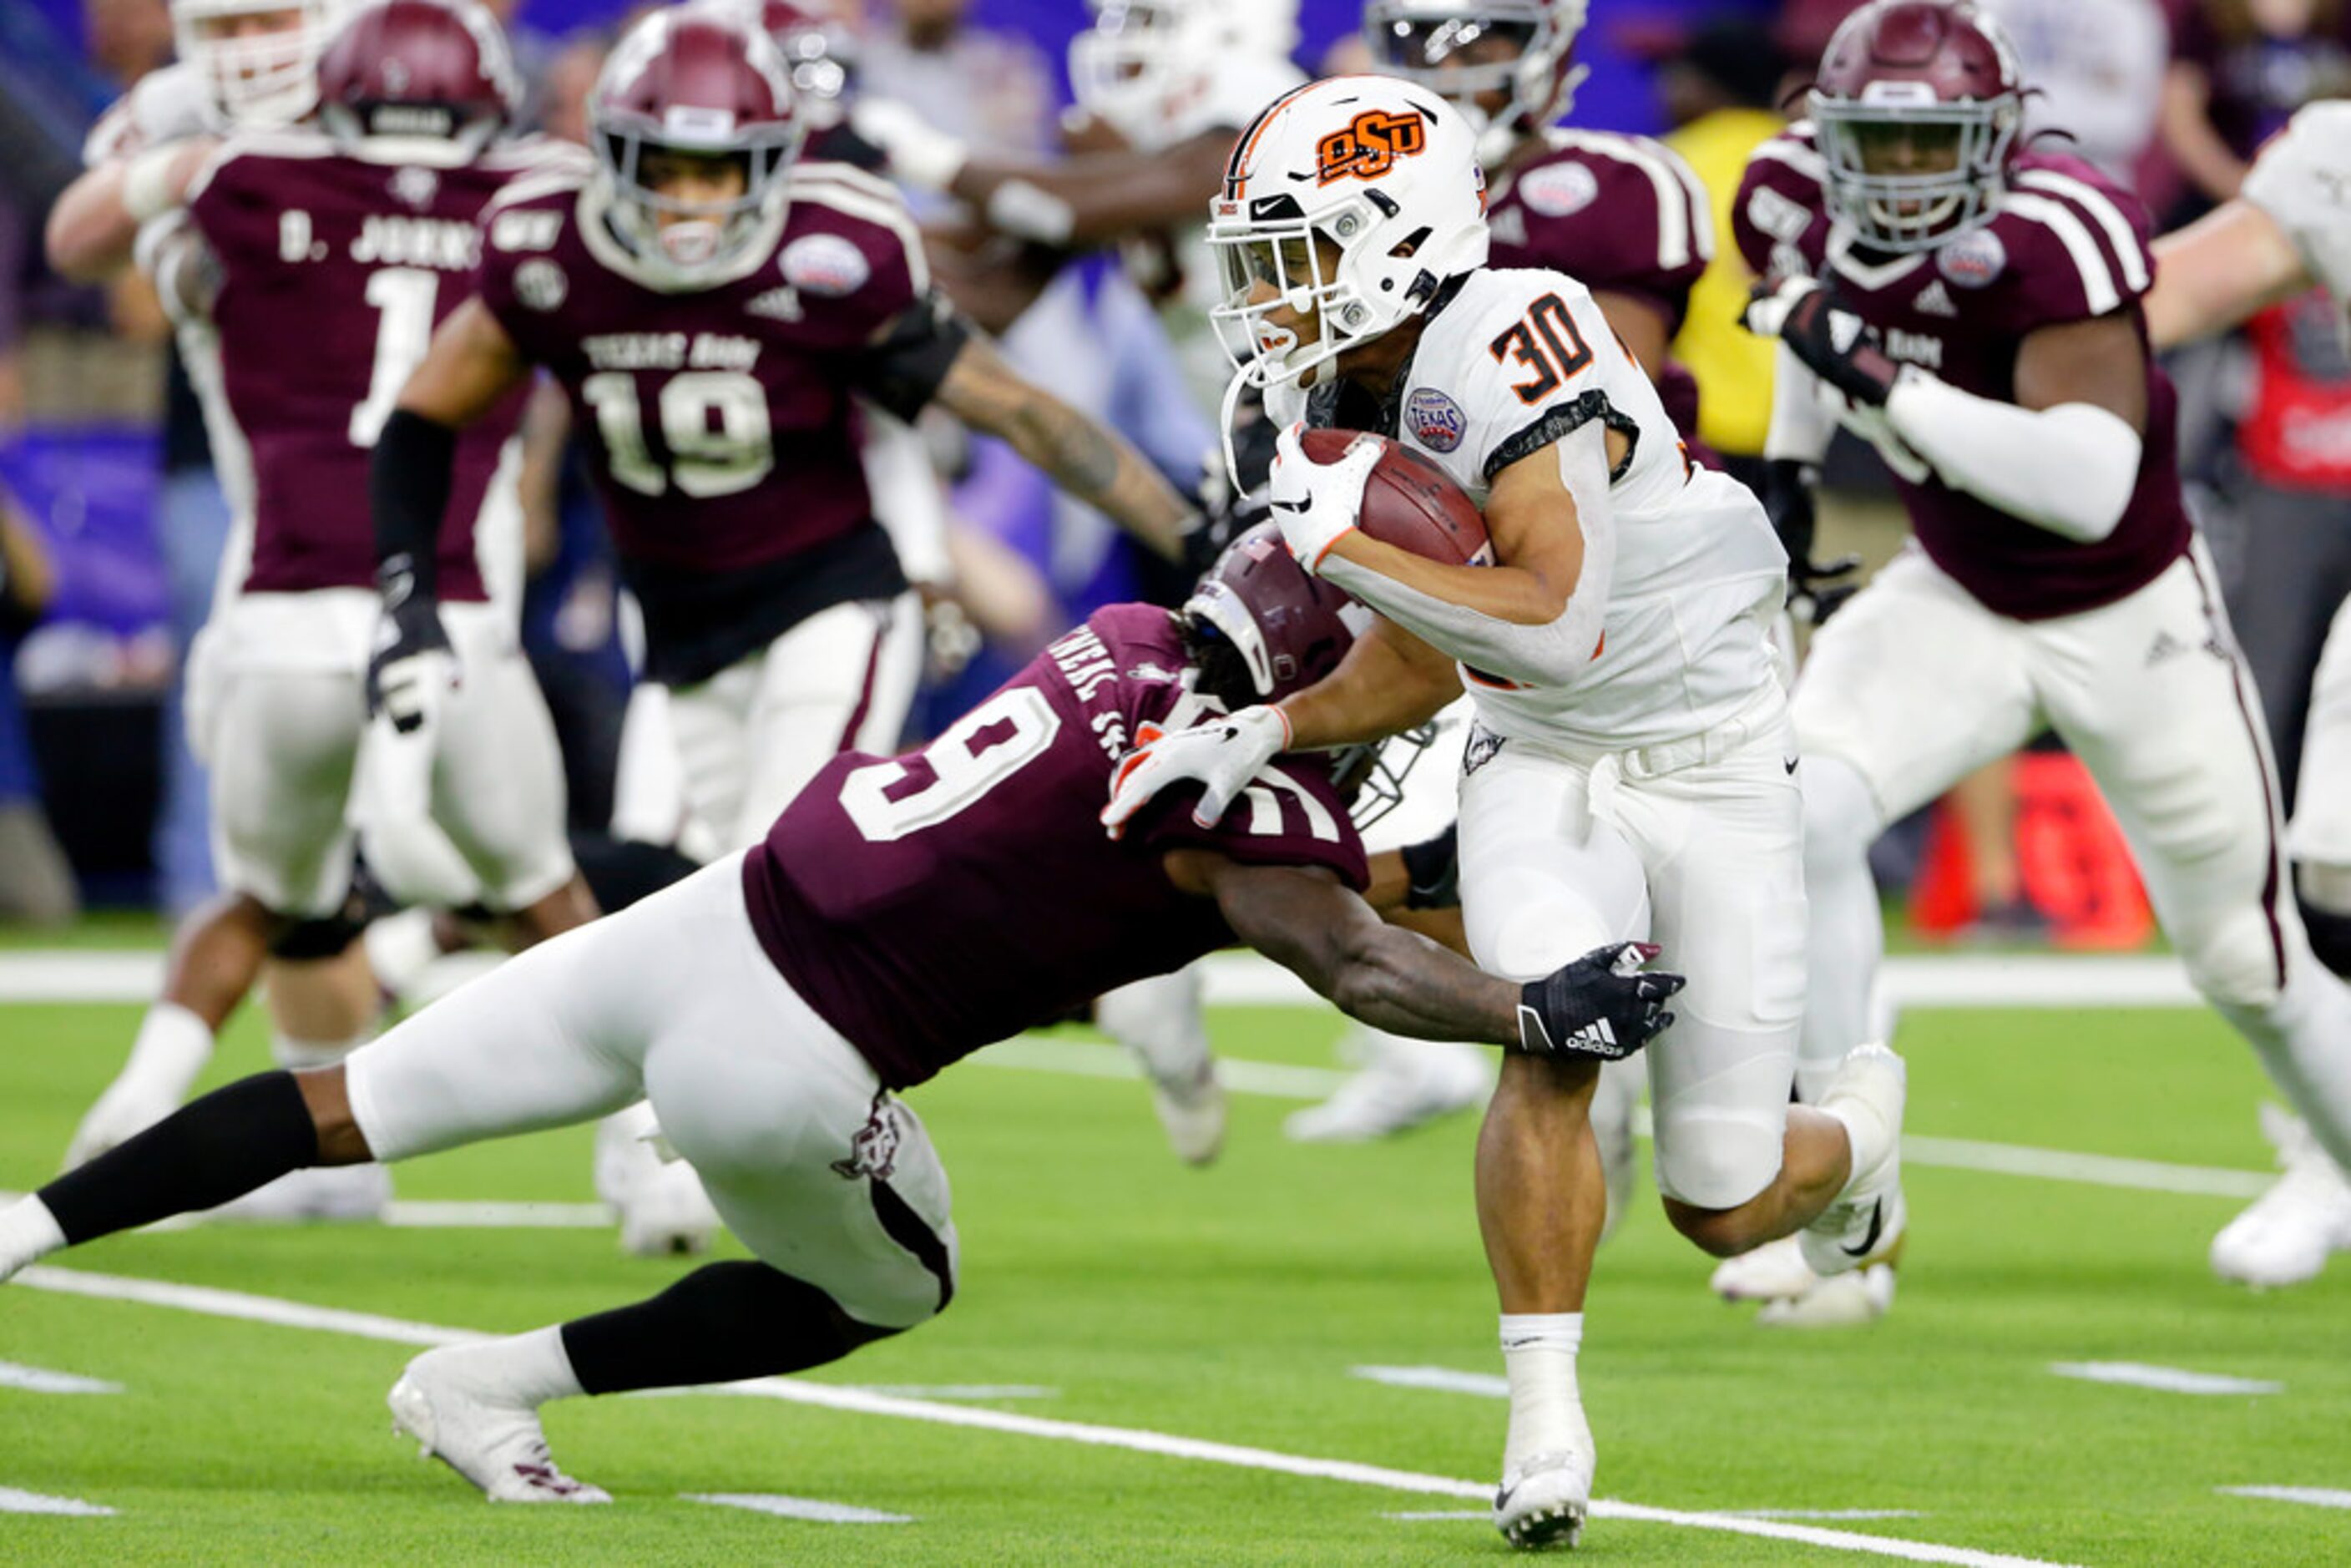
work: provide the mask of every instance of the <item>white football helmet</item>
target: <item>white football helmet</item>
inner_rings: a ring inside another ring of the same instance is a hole
[[[1070,42],[1069,65],[1073,92],[1080,108],[1112,126],[1133,145],[1147,150],[1159,149],[1212,92],[1217,73],[1237,58],[1285,60],[1297,42],[1297,0],[1088,0],[1093,21]]]
[[[171,9],[177,55],[200,75],[218,120],[227,127],[272,127],[294,124],[312,112],[318,99],[316,67],[348,9],[341,0],[172,0]],[[284,26],[264,26],[274,18],[284,18]]]
[[[1484,182],[1471,126],[1459,110],[1426,88],[1394,78],[1354,75],[1316,81],[1275,99],[1241,134],[1228,164],[1221,194],[1212,203],[1207,241],[1221,265],[1226,298],[1210,314],[1220,341],[1239,372],[1236,382],[1263,389],[1303,386],[1313,369],[1426,309],[1446,280],[1484,265],[1489,254]]]
[[[1562,118],[1588,68],[1571,63],[1573,47],[1586,20],[1586,0],[1371,0],[1364,15],[1363,32],[1376,68],[1418,82],[1441,94],[1463,110],[1479,131],[1480,160],[1490,166],[1507,157],[1519,141]],[[1495,93],[1507,95],[1502,108],[1490,113],[1477,99]]]

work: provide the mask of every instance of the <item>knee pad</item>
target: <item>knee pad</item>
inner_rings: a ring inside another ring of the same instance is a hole
[[[1659,1109],[1656,1127],[1656,1177],[1662,1196],[1696,1208],[1719,1211],[1735,1208],[1761,1193],[1776,1178],[1782,1165],[1784,1125],[1769,1129],[1748,1121],[1711,1115],[1677,1115]]]
[[[2266,1009],[2281,998],[2280,947],[2282,934],[2270,911],[2250,899],[2196,933],[2174,933],[2190,979],[2205,998],[2218,1006]]]

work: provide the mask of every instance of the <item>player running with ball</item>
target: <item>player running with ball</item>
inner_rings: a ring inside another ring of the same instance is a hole
[[[1787,561],[1759,504],[1733,480],[1688,465],[1650,381],[1617,342],[1585,287],[1554,271],[1491,271],[1473,130],[1459,111],[1417,84],[1341,77],[1277,99],[1237,142],[1209,228],[1230,292],[1218,315],[1230,350],[1279,419],[1388,434],[1439,465],[1482,510],[1498,564],[1475,570],[1428,561],[1366,537],[1356,519],[1377,443],[1319,467],[1286,433],[1270,495],[1284,538],[1302,564],[1381,614],[1333,675],[1291,696],[1144,746],[1104,816],[1121,830],[1152,794],[1182,778],[1205,781],[1199,821],[1213,822],[1275,754],[1364,741],[1417,725],[1468,687],[1479,711],[1462,769],[1460,888],[1468,942],[1483,967],[1529,978],[1595,945],[1651,936],[1690,975],[1677,1028],[1653,1049],[1658,1182],[1675,1226],[1718,1255],[1797,1232],[1822,1269],[1853,1268],[1893,1247],[1904,1225],[1897,1149],[1904,1086],[1900,1061],[1879,1047],[1855,1051],[1817,1112],[1788,1103],[1803,1002],[1805,907],[1793,743],[1765,633],[1785,590]],[[1573,1542],[1588,1506],[1595,1457],[1573,1376],[1585,1290],[1604,1212],[1602,1176],[1587,1119],[1593,1063],[1510,1059],[1479,1145],[1479,1212],[1499,1291],[1512,1405],[1495,1522],[1518,1545]]]

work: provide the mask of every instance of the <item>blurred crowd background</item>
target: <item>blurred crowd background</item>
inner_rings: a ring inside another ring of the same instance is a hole
[[[134,277],[105,290],[68,287],[43,268],[40,227],[99,112],[172,52],[166,0],[0,0],[0,920],[62,922],[88,904],[149,905],[177,915],[211,893],[203,777],[178,737],[177,656],[205,612],[228,522],[197,410],[152,295]],[[2077,152],[2139,192],[2167,230],[2235,193],[2256,147],[2305,101],[2351,94],[2351,0],[1981,0],[2011,29],[2032,85],[2032,124],[2069,132]],[[1982,774],[1884,846],[1880,873],[1927,932],[2128,946],[2149,929],[2128,865],[2087,784],[2062,754],[2031,753]],[[2273,309],[2233,340],[2181,360],[2186,443],[2201,520],[2227,572],[2290,549],[2297,531],[2351,527],[2351,370],[2322,301]],[[1850,0],[1593,0],[1576,53],[1590,68],[1569,123],[1665,136],[1709,185],[1721,226],[1749,150],[1772,132]],[[1132,596],[1140,567],[1114,530],[1062,501],[1008,455],[945,429],[928,433],[956,506],[949,561],[935,569],[971,635],[943,636],[922,717],[935,727],[1095,604]],[[931,120],[984,148],[1051,156],[1061,146],[1068,40],[1087,23],[1081,0],[840,0],[833,9],[862,89],[921,105]],[[629,677],[623,612],[591,496],[569,464],[551,458],[533,484],[526,638],[562,731],[576,826],[610,819],[612,757]],[[1105,413],[1174,472],[1192,469],[1213,442],[1213,408],[1196,406],[1164,335],[1114,255],[1081,260],[1005,336],[1015,357],[1067,397]],[[1733,462],[1759,452],[1770,407],[1769,357],[1733,323],[1750,280],[1726,242],[1675,351],[1701,380],[1707,443]],[[538,127],[574,140],[607,43],[635,13],[612,0],[490,0],[512,32]],[[1883,560],[1905,528],[1865,448],[1833,463],[1823,543]],[[1358,8],[1345,0],[1303,0],[1299,64],[1315,73],[1361,68]],[[2307,694],[2266,693],[2273,709],[2298,714]]]

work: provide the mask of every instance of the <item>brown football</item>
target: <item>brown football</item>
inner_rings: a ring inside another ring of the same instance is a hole
[[[1304,454],[1318,465],[1334,463],[1358,442],[1376,442],[1384,450],[1366,484],[1358,524],[1365,534],[1411,553],[1448,565],[1490,565],[1493,559],[1489,538],[1479,507],[1434,462],[1396,442],[1374,434],[1315,428],[1302,434]]]

